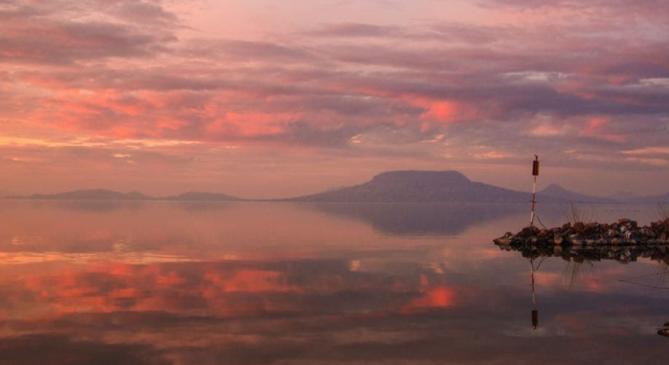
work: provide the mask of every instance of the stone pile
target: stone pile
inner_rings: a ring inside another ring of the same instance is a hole
[[[669,244],[669,219],[654,222],[647,226],[639,226],[637,222],[629,219],[621,219],[617,222],[609,224],[597,223],[567,223],[560,227],[548,229],[543,229],[533,226],[527,227],[515,234],[508,232],[503,236],[494,240],[496,245],[508,245],[516,247],[530,246],[628,246],[665,245]]]

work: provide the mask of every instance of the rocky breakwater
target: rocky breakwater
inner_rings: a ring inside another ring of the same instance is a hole
[[[669,219],[654,222],[646,226],[639,226],[637,222],[629,219],[620,219],[619,221],[611,224],[599,223],[567,223],[560,227],[544,229],[533,226],[527,227],[515,234],[508,232],[504,235],[494,240],[495,244],[502,246],[506,245],[514,247],[539,246],[629,246],[669,245]]]

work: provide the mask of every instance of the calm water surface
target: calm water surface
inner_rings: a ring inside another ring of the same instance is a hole
[[[505,232],[520,229],[529,218],[525,206],[378,204],[374,205],[262,203],[78,202],[0,201],[0,364],[195,364],[579,364],[597,361],[607,364],[666,364],[669,360],[669,339],[656,334],[669,319],[669,278],[666,259],[642,259],[626,265],[613,260],[568,262],[559,257],[527,259],[518,252],[500,250],[490,241]],[[580,209],[592,219],[607,221],[627,216],[645,223],[658,218],[655,207],[599,206]],[[562,224],[566,219],[566,207],[554,207],[540,212],[546,225]],[[531,291],[532,265],[536,268],[534,298]],[[531,311],[537,309],[537,323],[532,324]]]

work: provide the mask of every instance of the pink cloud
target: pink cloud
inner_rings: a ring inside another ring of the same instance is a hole
[[[220,146],[235,144],[281,150],[285,159],[274,163],[304,166],[303,159],[320,160],[325,153],[343,166],[346,158],[374,159],[374,169],[414,166],[473,165],[503,156],[518,156],[540,151],[581,167],[615,166],[629,170],[637,169],[639,160],[620,158],[622,151],[667,143],[664,117],[669,112],[665,84],[669,54],[662,39],[664,6],[648,1],[624,3],[560,1],[555,3],[499,0],[471,5],[477,15],[445,21],[425,12],[426,22],[417,25],[401,19],[366,23],[346,16],[344,21],[295,18],[295,22],[278,28],[244,18],[246,4],[235,4],[239,23],[258,31],[224,33],[216,23],[195,21],[209,18],[210,14],[188,4],[123,0],[79,2],[61,0],[54,2],[16,1],[0,9],[0,131],[4,136],[45,141],[42,155],[26,146],[12,152],[3,171],[8,176],[29,175],[17,165],[50,160],[53,150],[73,147],[55,143],[64,140],[105,140],[97,145],[78,146],[93,156],[128,155],[111,143],[126,140],[199,142],[162,151],[164,160],[182,155],[179,164],[146,165],[147,160],[125,158],[110,162],[100,156],[96,166],[110,172],[135,162],[146,169],[179,175],[185,161],[201,161],[196,158]],[[574,160],[566,151],[586,149],[603,158],[597,161]],[[240,150],[235,156],[238,169],[254,170],[245,164],[258,159]],[[84,154],[60,154],[74,165]],[[659,158],[650,157],[645,164],[663,166]],[[520,21],[530,7],[533,18]],[[225,7],[212,5],[211,14]],[[17,176],[13,186],[24,186]],[[145,146],[134,148],[155,153]],[[484,157],[481,151],[495,151]]]
[[[595,116],[588,119],[586,125],[582,130],[580,135],[594,138],[616,143],[624,143],[626,140],[624,136],[610,132],[610,118],[603,116]]]

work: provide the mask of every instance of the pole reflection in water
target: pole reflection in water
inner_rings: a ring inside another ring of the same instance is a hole
[[[538,311],[536,295],[535,286],[535,271],[539,270],[540,267],[544,260],[543,256],[535,266],[535,258],[530,258],[531,276],[531,289],[532,307],[531,316],[532,326],[535,331],[538,327]]]
[[[539,315],[536,292],[536,275],[546,258],[561,258],[569,263],[594,263],[600,261],[615,261],[626,264],[635,262],[639,259],[645,259],[659,263],[664,267],[661,273],[647,274],[635,277],[636,279],[648,277],[657,277],[657,275],[665,276],[669,259],[669,246],[664,245],[610,246],[603,246],[563,247],[559,246],[549,247],[529,244],[517,245],[498,244],[500,249],[506,251],[516,251],[529,260],[530,265],[532,310],[531,311],[531,320],[532,328],[536,330],[539,325]],[[619,278],[618,282],[635,285],[646,288],[661,290],[667,290],[669,287],[648,284],[633,280]],[[669,322],[666,322],[663,327],[657,330],[657,334],[669,338]]]

